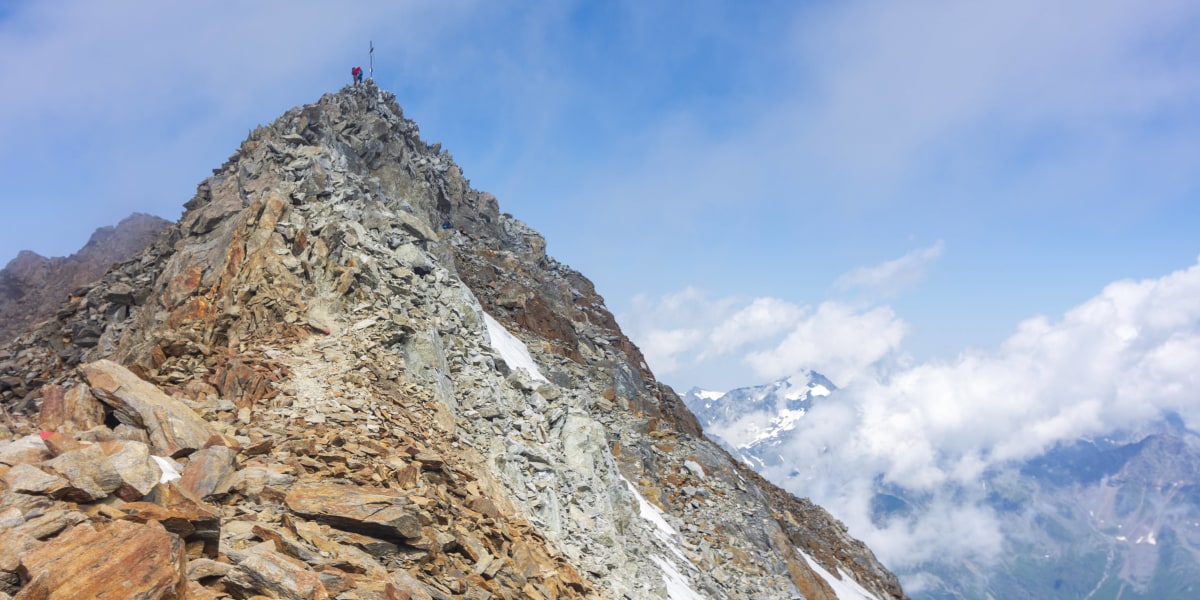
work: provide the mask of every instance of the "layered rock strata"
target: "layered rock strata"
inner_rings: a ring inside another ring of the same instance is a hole
[[[657,382],[587,279],[546,255],[544,238],[499,208],[495,197],[472,189],[447,151],[424,142],[391,96],[367,82],[290,111],[273,124],[256,129],[227,162],[200,185],[181,220],[141,255],[118,265],[61,308],[56,317],[0,352],[0,375],[21,382],[1,392],[11,415],[0,467],[21,483],[5,490],[5,528],[31,547],[86,525],[102,533],[125,521],[162,527],[183,542],[185,590],[197,597],[394,598],[834,598],[834,587],[819,570],[850,579],[877,599],[904,597],[895,578],[828,513],[765,482],[708,440],[673,391]],[[118,441],[138,443],[182,470],[180,479],[157,484],[141,498],[127,487],[102,485],[86,499],[67,504],[52,444],[81,451]],[[0,565],[3,592],[23,594],[38,577],[19,565]],[[98,323],[102,329],[91,347],[71,336],[78,322]],[[114,311],[124,286],[138,290],[128,310]],[[38,417],[59,442],[32,437]],[[52,525],[31,524],[48,511],[63,515]]]

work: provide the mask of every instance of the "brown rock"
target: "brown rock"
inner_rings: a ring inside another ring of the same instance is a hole
[[[224,577],[233,569],[233,565],[205,558],[200,558],[193,560],[189,560],[187,566],[186,573],[189,580],[196,581],[211,577]]]
[[[130,371],[111,361],[101,360],[82,366],[83,371],[98,398],[113,408],[118,419],[124,424],[146,430],[154,453],[174,457],[186,455],[202,447],[214,433],[203,419],[181,401],[166,395],[154,385],[140,379]]]
[[[223,494],[229,490],[232,476],[236,468],[235,464],[236,454],[234,450],[222,445],[215,445],[196,452],[190,457],[190,461],[183,471],[181,479],[176,483],[179,487],[197,498],[203,499],[214,494]]]
[[[122,440],[103,441],[99,446],[108,457],[110,463],[121,479],[121,484],[116,491],[116,495],[127,501],[136,501],[150,493],[158,483],[162,475],[162,470],[150,456],[150,448],[141,442]]]
[[[9,465],[40,463],[53,457],[43,440],[35,434],[0,443],[0,464]]]
[[[421,524],[417,518],[418,510],[405,495],[388,489],[334,484],[317,484],[292,489],[285,497],[285,504],[294,512],[335,527],[377,537],[412,540],[420,539],[422,535]]]
[[[18,464],[0,476],[0,480],[10,490],[24,494],[41,495],[56,497],[61,497],[69,489],[69,483],[65,479],[46,472],[32,465],[26,464]]]
[[[184,598],[186,593],[185,560],[182,541],[155,522],[143,525],[118,520],[99,531],[90,524],[78,525],[61,535],[28,551],[21,559],[20,572],[25,580],[38,580],[46,593],[29,595],[50,600],[73,600],[83,598],[120,598],[175,599]]]
[[[213,590],[202,585],[195,581],[187,581],[187,594],[186,598],[189,600],[221,600],[230,598],[227,594]]]
[[[19,566],[20,557],[28,550],[38,544],[40,540],[53,536],[69,526],[84,522],[88,519],[82,512],[56,508],[29,519],[11,528],[0,528],[0,546],[3,550],[0,554],[0,572],[15,572]]]
[[[262,540],[272,542],[276,551],[310,564],[322,562],[322,558],[314,548],[292,536],[291,532],[263,525],[253,525],[252,532]]]
[[[39,419],[39,427],[44,431],[80,432],[93,428],[104,423],[104,406],[92,395],[89,387],[85,384],[80,384],[66,390],[55,384],[49,384],[42,387],[42,406]]]
[[[79,502],[90,502],[104,498],[113,493],[123,483],[121,478],[99,445],[91,445],[61,455],[43,464],[49,469],[68,480],[69,485],[62,497],[67,500]]]
[[[125,503],[120,508],[126,519],[137,522],[159,521],[169,531],[185,539],[189,544],[195,542],[203,544],[203,554],[214,559],[218,554],[221,523],[219,513],[213,508],[206,505],[177,488],[173,482],[156,486],[153,492],[146,498],[151,501]]]
[[[62,433],[44,433],[40,434],[47,448],[53,456],[58,456],[62,454],[83,448],[84,446],[72,437]]]
[[[256,593],[270,597],[291,600],[326,600],[329,596],[317,573],[309,569],[305,563],[274,551],[272,542],[265,542],[240,553],[231,553],[231,557],[238,565],[225,576],[224,581],[228,586],[241,591],[248,595]]]
[[[433,600],[433,596],[429,592],[427,586],[421,582],[405,570],[398,570],[387,584],[384,597],[388,600]]]

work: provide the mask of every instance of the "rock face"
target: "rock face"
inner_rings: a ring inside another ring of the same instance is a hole
[[[188,597],[357,598],[829,598],[851,583],[878,599],[904,597],[896,579],[828,513],[767,483],[708,440],[673,390],[657,382],[587,279],[546,255],[544,238],[498,208],[495,197],[472,189],[448,153],[421,140],[392,97],[368,82],[290,111],[270,126],[258,128],[198,190],[180,221],[141,254],[122,263],[61,307],[56,316],[0,352],[0,375],[15,383],[0,391],[12,419],[0,453],[8,474],[0,511],[0,532],[34,548],[64,531],[125,521],[160,524],[183,543]],[[117,440],[149,446],[163,475],[141,499],[133,483],[90,483],[89,498],[66,503],[63,495],[79,486],[52,465],[71,452],[94,460],[100,470],[113,459],[103,446]],[[25,593],[36,576],[0,563],[0,593]],[[60,432],[31,437],[36,418]],[[97,329],[91,338],[74,336],[81,323]],[[100,425],[89,396],[103,406]]]
[[[0,343],[6,343],[33,324],[53,316],[60,305],[71,292],[100,278],[112,264],[126,260],[145,249],[170,223],[158,217],[139,213],[126,218],[114,227],[104,227],[95,231],[86,245],[70,257],[47,258],[30,251],[20,252],[0,273]]]

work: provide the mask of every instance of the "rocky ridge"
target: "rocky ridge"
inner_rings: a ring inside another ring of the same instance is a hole
[[[256,129],[227,162],[201,184],[181,219],[143,253],[120,264],[62,306],[54,318],[0,350],[0,375],[20,384],[0,391],[9,415],[0,452],[0,537],[29,550],[0,565],[0,593],[26,597],[73,597],[64,585],[105,585],[107,576],[82,556],[115,544],[148,550],[112,559],[146,571],[147,597],[412,598],[834,598],[837,593],[816,568],[855,582],[877,598],[903,598],[897,580],[828,513],[769,484],[706,439],[676,394],[656,381],[587,279],[546,255],[544,238],[497,207],[495,197],[473,190],[447,152],[422,140],[393,97],[367,82],[290,111],[273,124]],[[79,322],[99,328],[94,340],[77,338]]]
[[[72,292],[99,279],[112,264],[124,261],[145,249],[171,222],[151,215],[135,213],[114,226],[98,228],[82,249],[68,257],[47,258],[30,251],[21,252],[0,271],[0,343],[7,342],[39,321],[52,317],[62,301]]]

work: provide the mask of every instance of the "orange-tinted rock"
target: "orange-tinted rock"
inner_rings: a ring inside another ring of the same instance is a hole
[[[169,531],[183,538],[190,543],[198,542],[203,544],[205,554],[210,557],[215,557],[218,551],[221,523],[219,514],[216,509],[206,505],[182,491],[172,483],[158,485],[147,498],[151,501],[125,503],[119,510],[125,514],[125,519],[137,522],[159,521]]]
[[[223,578],[227,585],[248,595],[257,593],[273,598],[280,598],[290,600],[326,600],[329,596],[320,579],[319,575],[302,562],[274,551],[271,543],[267,542],[231,556],[238,564]]]
[[[432,600],[433,596],[429,592],[427,587],[407,571],[402,569],[393,574],[385,589],[385,598],[389,600]]]
[[[224,446],[217,445],[200,450],[192,455],[188,464],[183,471],[181,479],[176,483],[179,487],[197,498],[203,499],[209,495],[228,491],[231,478],[236,468],[235,463],[236,454],[234,450]]]
[[[18,594],[17,599],[23,596],[43,598],[47,600],[75,600],[83,598],[133,598],[170,600],[184,598],[186,590],[185,559],[182,540],[168,532],[156,522],[143,525],[122,521],[117,521],[99,530],[88,524],[81,524],[61,535],[28,551],[21,559],[20,572],[24,580],[38,579],[40,588],[46,593]]]
[[[83,445],[73,438],[65,434],[55,432],[51,433],[43,432],[40,436],[48,449],[53,456],[58,456],[76,450],[83,448]]]
[[[0,571],[14,572],[19,566],[19,561],[26,551],[38,544],[38,540],[42,540],[57,534],[68,526],[79,524],[88,518],[81,512],[55,508],[34,516],[16,526],[0,528],[0,565]]]
[[[130,371],[111,361],[101,360],[83,366],[82,369],[97,396],[105,403],[112,407],[121,423],[144,429],[148,434],[154,453],[174,457],[186,455],[202,447],[214,433],[205,421],[183,402],[165,394],[154,385],[140,379]]]
[[[81,384],[66,390],[54,383],[42,387],[42,404],[39,420],[39,427],[45,431],[57,431],[72,432],[85,431],[104,423],[104,407],[91,393],[87,385]]]
[[[35,466],[27,464],[19,464],[9,469],[0,477],[0,481],[10,490],[18,493],[61,497],[69,487],[68,481],[61,477],[44,471]]]

